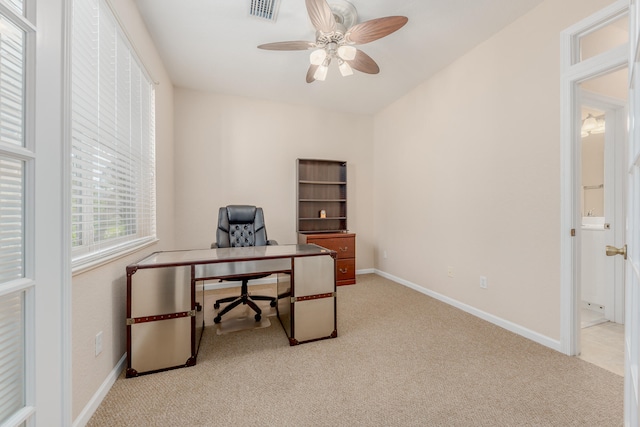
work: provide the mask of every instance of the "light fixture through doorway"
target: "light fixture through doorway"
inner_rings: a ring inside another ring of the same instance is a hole
[[[600,134],[605,132],[605,117],[604,115],[596,117],[589,113],[586,118],[582,122],[581,131],[581,135],[583,138],[593,134]]]

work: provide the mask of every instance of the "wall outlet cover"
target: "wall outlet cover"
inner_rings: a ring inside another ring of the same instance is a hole
[[[480,276],[480,287],[483,289],[487,289],[488,285],[487,278],[484,276]]]

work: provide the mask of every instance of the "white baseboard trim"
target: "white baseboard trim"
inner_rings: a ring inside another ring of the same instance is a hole
[[[99,388],[83,410],[74,421],[72,425],[74,427],[82,427],[86,426],[88,422],[106,396],[109,391],[125,367],[125,365],[127,358],[127,353],[125,353]]]
[[[216,281],[205,281],[204,288],[205,291],[210,290],[226,289],[229,288],[240,287],[242,283],[241,281]],[[252,280],[249,283],[249,285],[253,285],[274,284],[278,282],[275,276],[269,276],[264,278]]]
[[[211,281],[205,282],[204,287],[204,291],[210,290],[214,290],[230,288],[238,287],[242,286],[240,281],[215,281]],[[275,284],[277,281],[275,276],[270,276],[265,278],[253,280],[250,283],[250,285]],[[369,274],[375,274],[376,270],[372,268],[368,269],[356,270],[356,275]]]
[[[443,302],[514,333],[557,351],[561,352],[560,340],[554,340],[522,326],[493,315],[451,298],[425,288],[408,281],[376,269],[374,273]]]

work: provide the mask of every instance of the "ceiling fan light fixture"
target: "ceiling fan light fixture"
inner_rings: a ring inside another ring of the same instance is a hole
[[[342,76],[344,77],[348,76],[353,75],[353,70],[349,64],[343,60],[339,58],[339,69]]]
[[[327,57],[317,69],[314,74],[314,78],[315,80],[324,81],[326,78],[330,61],[330,57]]]
[[[319,66],[315,73],[314,74],[314,79],[320,81],[325,81],[327,75],[328,67],[324,66]]]
[[[310,55],[310,63],[314,65],[321,65],[324,61],[326,59],[327,55],[326,51],[323,49],[318,49],[313,51]]]
[[[337,50],[338,54],[342,59],[347,60],[352,60],[356,57],[357,49],[353,46],[345,45],[341,45]]]
[[[308,84],[316,80],[325,80],[331,59],[338,61],[340,71],[343,76],[352,75],[354,70],[369,74],[376,74],[380,71],[379,67],[373,59],[352,45],[359,45],[372,42],[387,36],[403,27],[409,20],[404,16],[388,16],[357,23],[357,13],[355,7],[346,0],[305,0],[306,7],[309,18],[316,32],[315,41],[292,41],[261,44],[258,48],[268,50],[314,50],[309,57],[311,64],[305,77]]]

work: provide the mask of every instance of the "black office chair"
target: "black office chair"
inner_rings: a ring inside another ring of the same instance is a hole
[[[210,246],[214,248],[278,245],[275,240],[268,240],[265,227],[263,211],[260,207],[245,205],[230,205],[219,209],[218,225],[216,235],[216,242]],[[219,309],[221,303],[231,302],[214,318],[214,323],[220,323],[222,316],[240,304],[246,304],[256,312],[255,320],[260,322],[262,311],[253,300],[270,301],[270,306],[275,307],[277,303],[276,297],[257,295],[248,295],[248,281],[269,276],[269,274],[262,274],[243,277],[240,296],[223,298],[215,301],[214,308]]]

